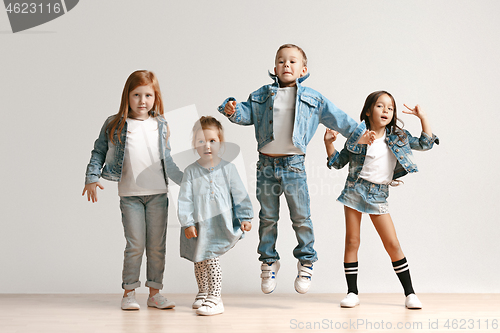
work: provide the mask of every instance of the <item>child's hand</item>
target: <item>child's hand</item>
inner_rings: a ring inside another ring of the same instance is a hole
[[[93,183],[86,184],[82,193],[82,196],[87,192],[88,201],[91,201],[91,199],[93,203],[97,202],[97,189],[95,188],[99,187],[102,191],[104,188],[100,183],[101,182],[95,182]]]
[[[375,132],[371,130],[367,130],[358,141],[358,144],[366,144],[371,145],[374,141],[376,137],[376,136]]]
[[[420,119],[427,117],[425,112],[418,104],[413,108],[411,108],[405,104],[403,105],[409,110],[402,110],[403,113],[407,114],[411,114],[416,116]]]
[[[224,111],[227,116],[230,116],[235,113],[236,109],[236,101],[228,101],[225,106]]]
[[[325,134],[324,136],[324,140],[325,144],[330,144],[337,140],[337,136],[339,132],[332,130],[333,129],[326,128]]]
[[[251,222],[247,221],[243,221],[241,224],[241,230],[244,231],[250,231],[252,227]]]
[[[413,108],[408,107],[405,103],[404,106],[409,110],[403,110],[402,112],[406,114],[411,114],[416,116],[420,119],[422,127],[422,131],[426,133],[428,135],[432,137],[433,136],[431,127],[426,113],[418,104]]]
[[[197,237],[197,231],[194,225],[189,227],[185,229],[185,234],[186,238],[190,239],[194,237]]]

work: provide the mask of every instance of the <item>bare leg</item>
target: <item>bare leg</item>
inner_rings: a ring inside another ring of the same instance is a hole
[[[157,289],[149,287],[149,297],[151,297],[157,294],[158,292],[159,294],[159,289]]]
[[[358,261],[357,255],[360,243],[360,226],[362,214],[359,212],[344,205],[345,214],[346,230],[345,243],[344,262],[349,263]]]
[[[402,259],[405,257],[401,249],[400,244],[397,237],[395,228],[392,220],[390,214],[385,214],[381,215],[370,215],[371,220],[381,239],[386,250],[390,257],[392,262],[394,262]]]

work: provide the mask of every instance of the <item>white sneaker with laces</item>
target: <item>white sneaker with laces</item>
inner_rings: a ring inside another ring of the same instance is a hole
[[[417,295],[413,294],[411,294],[406,297],[405,304],[406,308],[411,309],[420,309],[422,308],[422,304],[418,298]]]
[[[357,294],[350,292],[352,293],[348,293],[344,299],[340,302],[340,306],[346,308],[352,308],[360,304],[359,298]]]
[[[273,292],[276,289],[277,281],[276,279],[280,266],[279,260],[273,262],[267,263],[262,263],[261,268],[262,273],[261,274],[261,289],[264,294],[268,294]]]
[[[221,314],[224,312],[224,308],[223,303],[221,298],[213,296],[208,296],[202,306],[197,309],[196,312],[198,315],[209,316],[214,315]]]
[[[195,309],[196,309],[200,308],[205,301],[208,295],[207,293],[201,293],[199,292],[195,298],[195,300],[193,304],[192,303],[192,308]]]
[[[298,293],[304,294],[307,293],[311,285],[312,279],[313,269],[313,265],[311,264],[302,264],[301,265],[300,260],[297,265],[298,273],[294,283],[295,289]]]
[[[159,293],[158,293],[153,296],[149,297],[147,301],[147,305],[150,307],[155,307],[161,309],[170,309],[175,307],[175,303],[172,301],[167,300],[166,298]]]
[[[135,298],[135,290],[128,292],[127,295],[122,298],[121,303],[121,309],[124,310],[138,310],[140,309],[140,305],[138,303]]]

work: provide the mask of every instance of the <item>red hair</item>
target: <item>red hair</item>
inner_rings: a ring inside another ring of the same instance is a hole
[[[128,113],[130,109],[129,98],[130,92],[140,86],[144,86],[148,85],[151,86],[155,94],[155,100],[152,108],[149,112],[149,115],[155,117],[158,115],[163,115],[164,111],[163,102],[158,80],[153,72],[145,70],[139,70],[132,73],[128,78],[123,89],[120,107],[118,112],[113,119],[107,126],[109,140],[114,144],[113,137],[114,133],[117,132],[118,139],[121,143],[121,133],[128,117]]]

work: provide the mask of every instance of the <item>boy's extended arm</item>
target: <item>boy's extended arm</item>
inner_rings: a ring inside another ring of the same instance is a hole
[[[327,98],[323,97],[323,103],[321,103],[320,116],[320,122],[330,129],[337,131],[345,137],[347,138],[346,146],[349,149],[357,144],[366,130],[366,126],[363,121],[359,124],[343,111],[337,107],[330,101]]]
[[[251,101],[250,96],[246,102],[236,103],[236,99],[232,97],[228,97],[218,108],[218,111],[226,116],[232,122],[241,125],[250,125],[254,124],[253,119]]]

